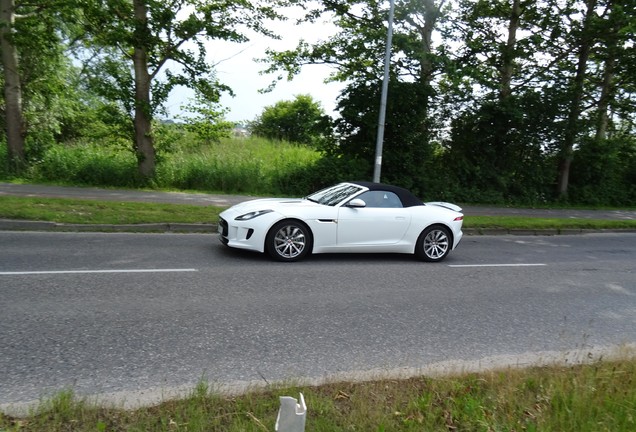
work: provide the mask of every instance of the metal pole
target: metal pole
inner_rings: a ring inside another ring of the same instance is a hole
[[[376,150],[374,170],[373,181],[376,182],[380,182],[384,133],[386,117],[386,109],[388,88],[392,40],[393,27],[394,5],[394,0],[390,0],[390,6],[388,24],[387,42],[385,54],[384,73],[380,107],[378,125],[376,146]]]

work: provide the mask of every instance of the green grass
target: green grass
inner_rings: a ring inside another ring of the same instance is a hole
[[[223,208],[210,206],[205,207],[201,206],[168,204],[125,202],[109,202],[73,199],[43,198],[0,196],[0,218],[24,220],[49,221],[62,223],[83,224],[132,224],[155,223],[216,223],[220,212]]]
[[[74,397],[72,392],[66,391],[49,400],[44,401],[26,417],[16,418],[0,414],[0,431],[228,431],[273,431],[279,405],[279,396],[297,396],[302,391],[308,407],[306,431],[568,431],[586,432],[609,431],[636,431],[636,359],[626,359],[584,365],[507,369],[445,377],[416,377],[411,379],[332,383],[314,387],[305,386],[272,387],[232,397],[221,396],[202,381],[185,399],[164,402],[158,406],[129,410],[107,408]]]
[[[636,220],[611,220],[589,219],[555,218],[546,218],[515,216],[466,216],[464,220],[464,228],[471,229],[502,229],[515,230],[526,229],[530,230],[553,229],[559,230],[576,229],[636,229]]]
[[[195,145],[181,142],[168,152],[159,152],[156,175],[148,185],[138,176],[136,159],[133,153],[116,146],[101,145],[97,143],[83,143],[72,145],[56,145],[47,150],[39,161],[31,165],[21,178],[11,180],[72,185],[86,185],[104,187],[122,187],[131,188],[146,186],[162,189],[212,191],[224,191],[228,193],[279,194],[289,187],[288,179],[300,170],[307,169],[315,164],[320,158],[320,153],[311,147],[256,138],[240,139],[224,139],[218,143]],[[8,175],[0,170],[0,178],[9,180]]]
[[[236,193],[265,194],[276,194],[282,191],[280,181],[289,174],[302,167],[310,166],[319,159],[320,154],[310,147],[270,141],[256,138],[241,140],[226,140],[213,144],[194,153],[175,153],[166,158],[165,162],[159,165],[155,182],[159,188],[176,188],[182,190],[221,190]]]
[[[72,199],[44,198],[0,196],[0,218],[24,220],[49,221],[61,223],[84,224],[133,224],[156,223],[216,223],[223,208],[210,206],[206,207],[189,205],[99,201]],[[558,230],[575,229],[636,229],[636,220],[607,220],[540,218],[516,216],[501,217],[497,216],[466,216],[464,224],[465,229],[506,229],[510,230],[523,229],[554,229]]]

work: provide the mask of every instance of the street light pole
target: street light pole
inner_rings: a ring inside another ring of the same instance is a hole
[[[386,109],[388,89],[389,76],[392,41],[393,26],[394,6],[394,0],[390,0],[390,6],[388,24],[388,29],[385,56],[384,71],[378,124],[375,159],[373,181],[376,182],[380,182],[384,133],[386,117]]]

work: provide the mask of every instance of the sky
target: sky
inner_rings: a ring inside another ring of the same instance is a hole
[[[265,107],[274,105],[279,101],[292,100],[299,94],[309,94],[315,101],[319,102],[327,114],[334,115],[336,100],[344,83],[323,83],[332,70],[327,65],[306,65],[292,81],[281,80],[271,92],[262,94],[258,91],[267,87],[277,75],[262,75],[258,73],[266,68],[268,64],[258,63],[253,59],[264,57],[266,48],[281,50],[294,48],[301,38],[311,43],[327,38],[336,28],[326,22],[315,26],[305,24],[301,27],[296,26],[290,21],[276,25],[276,30],[283,39],[277,40],[255,36],[248,42],[240,44],[218,41],[207,42],[208,60],[216,65],[215,69],[218,81],[232,88],[236,96],[223,95],[219,103],[230,111],[225,116],[228,121],[241,122],[253,120],[262,113]],[[170,115],[179,114],[181,106],[185,105],[194,95],[190,90],[183,89],[174,91],[167,104]]]

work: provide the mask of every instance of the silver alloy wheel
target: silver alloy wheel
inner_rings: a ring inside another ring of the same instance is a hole
[[[432,260],[438,260],[444,257],[449,248],[449,238],[446,232],[441,229],[433,229],[427,233],[424,239],[423,246],[425,255]]]
[[[274,236],[274,247],[279,256],[285,259],[294,259],[302,254],[306,246],[306,236],[303,230],[297,225],[291,224],[281,226]]]

